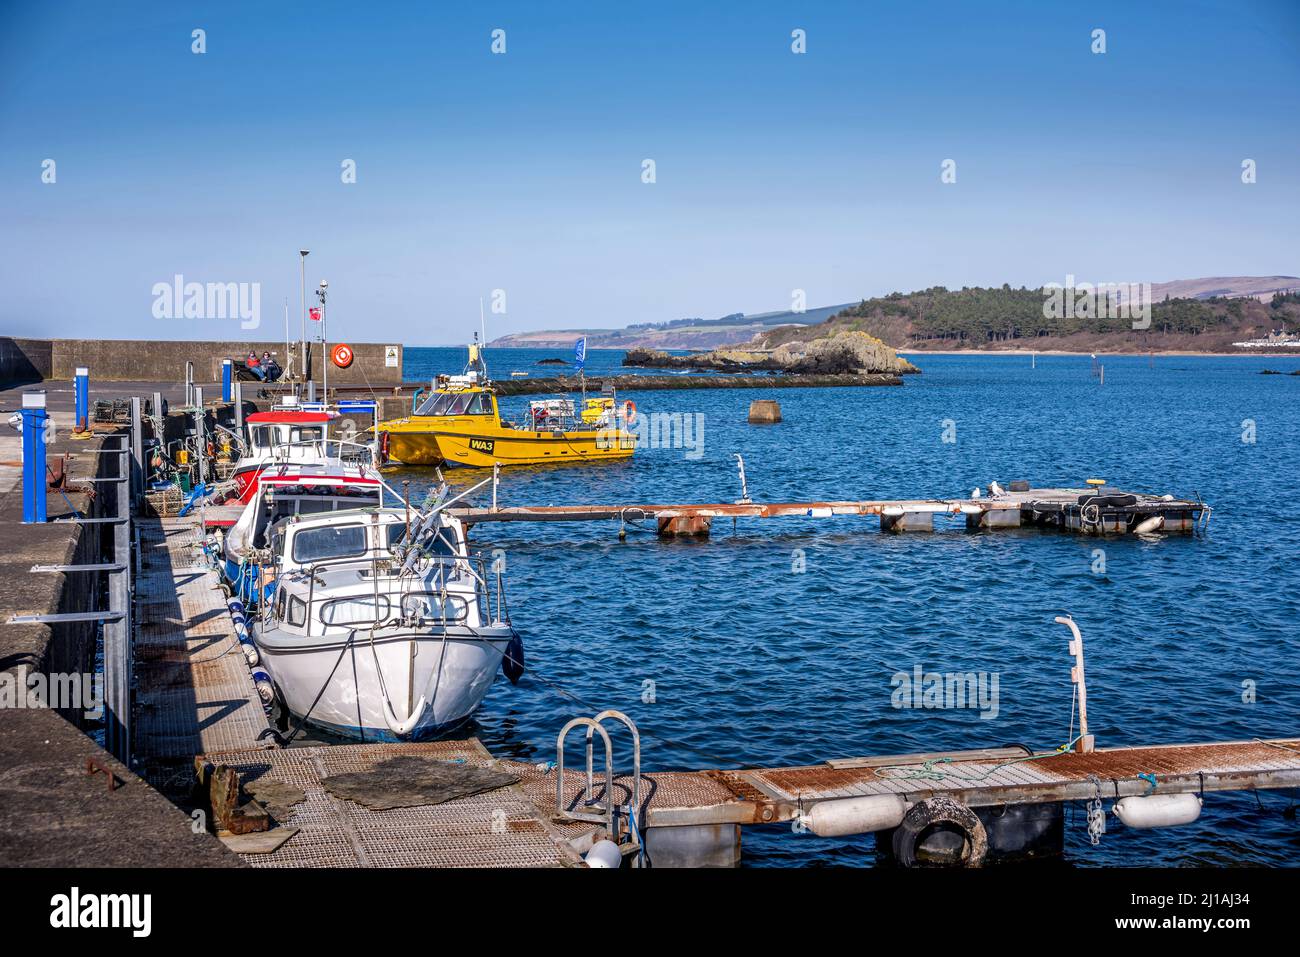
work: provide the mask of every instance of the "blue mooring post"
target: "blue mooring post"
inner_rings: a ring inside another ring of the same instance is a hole
[[[86,431],[88,427],[88,395],[89,371],[87,367],[77,367],[75,371],[75,407],[74,430],[78,432]]]
[[[223,403],[228,403],[232,401],[232,361],[229,359],[224,359],[222,365],[222,399]]]
[[[46,500],[46,454],[45,431],[47,415],[46,410],[46,396],[44,392],[28,392],[23,394],[22,415],[23,485],[23,523],[45,523],[47,519]]]

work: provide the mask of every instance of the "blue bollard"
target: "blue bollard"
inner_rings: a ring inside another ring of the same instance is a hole
[[[222,399],[223,403],[228,403],[232,401],[232,361],[224,358],[222,366]]]
[[[88,427],[89,404],[88,393],[89,380],[87,367],[78,367],[75,371],[74,387],[75,395],[75,406],[74,429],[78,432],[84,432]]]
[[[44,392],[29,392],[23,394],[22,417],[23,483],[23,523],[45,523],[47,519],[46,500],[46,454],[45,429],[47,416],[46,409],[46,396]]]

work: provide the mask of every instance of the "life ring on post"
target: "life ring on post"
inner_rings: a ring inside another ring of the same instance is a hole
[[[389,439],[390,433],[386,430],[379,433],[379,455],[381,464],[387,462],[389,455]]]
[[[354,357],[351,347],[346,344],[340,343],[335,346],[331,351],[331,358],[334,364],[339,368],[346,368],[350,366]]]
[[[892,847],[897,862],[905,867],[925,866],[926,862],[918,860],[918,851],[926,836],[935,829],[959,832],[963,839],[963,846],[956,864],[968,868],[981,868],[988,851],[988,835],[983,823],[970,807],[949,797],[937,796],[922,801],[910,808],[901,823],[894,831]]]
[[[632,400],[627,400],[624,405],[624,418],[626,423],[630,424],[635,422],[637,414],[637,408],[635,404]]]

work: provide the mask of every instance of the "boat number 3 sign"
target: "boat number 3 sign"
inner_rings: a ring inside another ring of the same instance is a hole
[[[492,454],[494,451],[494,440],[481,438],[471,438],[469,441],[469,447],[473,450],[487,454]]]

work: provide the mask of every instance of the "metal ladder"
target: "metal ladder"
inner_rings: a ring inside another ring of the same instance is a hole
[[[557,740],[556,779],[556,805],[558,815],[571,820],[603,823],[611,841],[618,845],[624,856],[642,853],[641,835],[645,823],[638,818],[641,812],[641,750],[639,733],[633,721],[624,713],[611,709],[600,712],[594,718],[578,717],[571,720],[560,730]],[[602,723],[612,718],[625,725],[631,733],[633,741],[633,779],[630,804],[618,804],[614,790],[614,766],[611,739]],[[585,742],[586,758],[586,786],[577,808],[566,808],[564,786],[564,743],[570,732],[580,726],[586,728]],[[605,750],[605,776],[604,801],[595,799],[593,761],[594,737],[597,733],[602,738]],[[633,825],[624,831],[619,825],[622,815]]]

